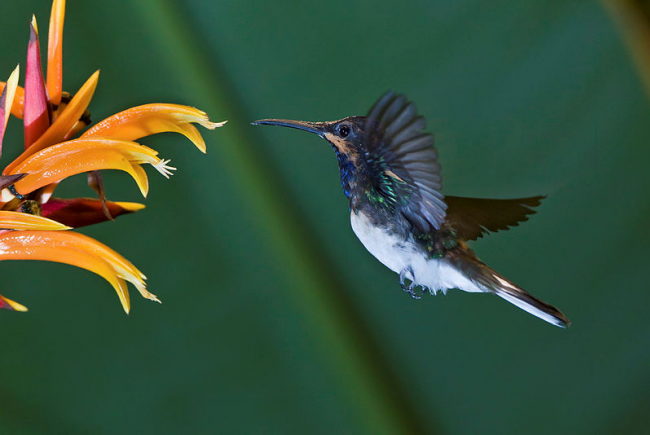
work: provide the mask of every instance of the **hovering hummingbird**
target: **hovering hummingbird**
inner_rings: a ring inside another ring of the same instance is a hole
[[[544,196],[514,199],[485,199],[444,196],[441,192],[441,175],[433,135],[425,132],[426,122],[417,112],[416,106],[402,95],[388,92],[377,101],[366,116],[355,116],[329,122],[312,122],[278,119],[257,120],[253,125],[274,125],[294,128],[317,134],[331,144],[337,156],[343,192],[349,200],[352,229],[369,252],[390,269],[399,274],[401,288],[419,300],[418,286],[423,293],[458,289],[470,292],[493,293],[535,316],[560,327],[566,327],[571,323],[558,309],[534,297],[483,263],[467,245],[467,241],[517,225],[536,212],[531,208],[539,205]]]

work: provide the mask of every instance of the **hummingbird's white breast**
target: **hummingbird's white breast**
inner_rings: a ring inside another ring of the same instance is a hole
[[[450,265],[445,259],[429,259],[410,236],[406,238],[374,225],[371,220],[362,212],[351,211],[351,225],[353,230],[366,249],[383,264],[398,274],[406,270],[406,277],[410,279],[416,284],[427,288],[434,294],[439,290],[445,292],[449,289],[457,288],[469,292],[481,292],[485,291],[455,268]]]

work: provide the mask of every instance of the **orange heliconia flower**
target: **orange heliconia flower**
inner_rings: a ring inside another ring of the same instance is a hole
[[[114,169],[126,172],[134,179],[143,197],[148,193],[148,179],[142,165],[149,164],[167,179],[175,169],[154,150],[137,142],[141,138],[163,132],[175,132],[184,135],[202,152],[206,152],[205,142],[194,123],[212,130],[225,124],[211,122],[205,113],[193,107],[170,104],[148,104],[128,109],[91,126],[87,110],[99,80],[99,71],[95,72],[73,96],[62,91],[62,39],[66,0],[53,0],[48,39],[47,75],[43,77],[40,54],[37,21],[32,17],[28,47],[24,89],[18,85],[19,67],[15,69],[6,82],[0,82],[0,153],[9,115],[24,119],[25,152],[5,167],[0,178],[0,260],[42,260],[64,263],[83,268],[102,276],[113,286],[125,311],[129,313],[130,303],[127,282],[131,283],[145,298],[159,302],[156,296],[147,291],[144,275],[124,257],[96,240],[68,230],[109,220],[122,214],[135,212],[145,207],[137,203],[106,201],[100,170]],[[57,184],[69,176],[86,173],[91,186],[98,193],[99,199],[82,198],[63,199],[52,196]],[[26,307],[0,295],[0,308],[26,312]]]

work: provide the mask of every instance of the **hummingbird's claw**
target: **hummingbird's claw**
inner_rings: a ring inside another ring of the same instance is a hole
[[[421,297],[416,293],[417,289],[417,284],[413,281],[414,277],[413,272],[411,268],[406,268],[401,271],[399,275],[400,279],[400,285],[402,290],[410,294],[412,298],[417,299],[421,299]],[[411,283],[406,284],[408,279]]]
[[[412,283],[408,285],[401,285],[402,290],[410,294],[410,296],[414,299],[421,299],[421,296],[420,296],[416,293],[417,289],[415,285]]]

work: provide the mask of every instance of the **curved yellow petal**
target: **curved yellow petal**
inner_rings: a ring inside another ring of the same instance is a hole
[[[29,160],[21,167],[29,171],[28,175],[14,185],[18,193],[25,195],[49,184],[58,182],[70,176],[94,170],[111,169],[122,170],[132,176],[138,185],[144,197],[147,193],[146,186],[141,179],[140,174],[135,172],[131,163],[120,153],[116,151],[102,149],[61,155],[57,158],[39,162],[33,162]]]
[[[146,197],[148,193],[149,188],[149,184],[148,177],[144,169],[138,164],[131,164],[131,169],[135,175],[137,184],[140,190],[144,197]]]
[[[117,272],[109,262],[80,247],[76,244],[71,232],[25,231],[16,231],[0,235],[0,260],[41,260],[68,264],[88,270],[101,276],[109,282],[115,290],[126,313],[130,311],[130,302],[126,285],[123,279],[119,277]],[[102,244],[94,241],[98,245]]]
[[[0,152],[1,154],[3,140],[13,104],[15,96],[19,73],[19,66],[17,66],[11,74],[7,82],[7,86],[0,92]]]
[[[16,93],[18,86],[17,87],[19,76],[20,66],[18,65],[11,74],[7,82],[7,86],[0,90],[0,93],[4,93],[4,97],[3,106],[1,109],[3,113],[3,119],[0,119],[0,121],[4,124],[0,126],[0,130],[4,134],[11,110],[15,99]],[[0,144],[2,140],[2,136],[0,136]]]
[[[22,119],[24,114],[24,88],[17,85],[13,103],[11,109],[11,114],[20,119]],[[0,82],[0,93],[5,89],[6,83],[4,82]]]
[[[11,170],[16,173],[28,173],[26,177],[15,183],[16,190],[23,195],[46,185],[56,182],[73,175],[94,170],[115,169],[127,172],[134,178],[144,197],[148,192],[148,185],[144,171],[134,168],[133,164],[147,163],[152,165],[164,175],[168,169],[166,162],[156,156],[157,152],[149,148],[133,142],[103,138],[85,138],[65,142],[51,146],[31,156]]]
[[[54,231],[67,230],[72,228],[53,220],[43,217],[20,212],[0,210],[0,228],[4,229],[19,230],[39,230]]]
[[[124,279],[132,283],[138,290],[144,298],[155,301],[160,302],[156,296],[146,290],[146,276],[130,262],[121,255],[107,246],[90,237],[74,232],[64,232],[61,237],[56,237],[56,233],[49,233],[48,238],[51,247],[58,249],[69,249],[73,248],[101,259],[109,264],[119,278]],[[0,248],[2,241],[2,235],[0,235]],[[15,234],[25,233],[27,232],[16,232]]]
[[[62,45],[63,29],[65,13],[65,0],[53,0],[49,25],[48,44],[47,83],[47,87],[50,103],[55,105],[59,105],[61,101],[62,85]]]
[[[12,300],[1,295],[0,296],[0,308],[8,309],[11,310],[15,311],[24,312],[28,311],[27,307],[23,306],[23,305]]]
[[[143,209],[146,207],[144,204],[132,202],[115,202],[115,204],[116,204],[124,209],[129,212],[133,213]]]
[[[198,130],[190,123],[197,123],[208,129],[212,129],[222,126],[226,122],[216,123],[210,122],[206,113],[193,107],[171,104],[148,104],[128,109],[103,120],[85,132],[81,137],[96,136],[108,136],[119,139],[130,140],[136,140],[149,135],[166,132],[175,132],[184,135],[196,145],[198,149],[205,153],[205,143]]]
[[[130,262],[116,251],[88,236],[75,232],[65,232],[67,239],[78,248],[101,258],[110,263],[118,273],[119,276],[135,284],[135,282],[143,282],[147,277]]]
[[[99,76],[99,71],[96,71],[84,84],[62,111],[56,118],[52,124],[36,141],[11,163],[5,168],[4,173],[10,173],[17,166],[36,153],[57,142],[61,142],[78,121],[88,106],[96,88]]]

